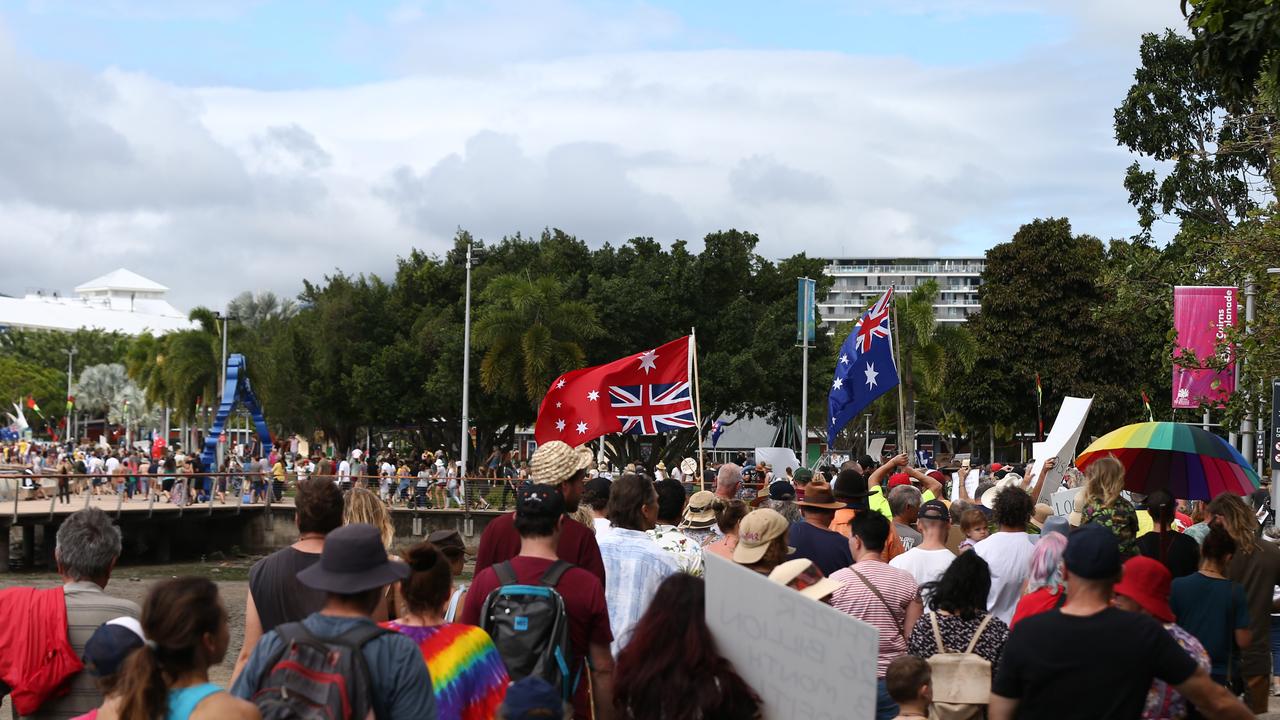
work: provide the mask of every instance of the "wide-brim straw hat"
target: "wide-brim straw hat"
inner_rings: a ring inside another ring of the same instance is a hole
[[[1000,492],[1015,485],[1021,485],[1022,477],[1013,473],[1008,473],[993,486],[983,493],[980,501],[983,506],[989,508],[994,508],[994,503]]]
[[[683,527],[691,529],[706,529],[716,524],[714,505],[717,497],[712,492],[703,490],[695,493],[690,497],[685,511]]]
[[[530,462],[530,472],[532,481],[536,484],[557,485],[573,477],[577,472],[587,470],[593,466],[593,458],[590,449],[584,446],[576,449],[561,441],[553,440],[539,446],[535,451]]]

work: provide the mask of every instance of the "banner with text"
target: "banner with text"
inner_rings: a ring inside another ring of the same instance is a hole
[[[1172,392],[1172,408],[1198,408],[1202,401],[1207,401],[1220,408],[1235,390],[1234,363],[1234,347],[1218,347],[1226,338],[1226,328],[1237,326],[1236,287],[1191,287],[1174,287],[1174,326],[1177,336],[1174,353]],[[1226,367],[1220,370],[1178,366],[1178,358],[1188,351],[1195,355],[1197,365],[1204,365],[1220,353],[1225,354]]]
[[[798,278],[797,310],[797,345],[808,346],[812,347],[815,339],[816,327],[816,281],[808,278]]]

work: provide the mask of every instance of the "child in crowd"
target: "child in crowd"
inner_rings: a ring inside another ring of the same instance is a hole
[[[104,701],[102,706],[74,719],[76,720],[114,720],[120,717],[120,698],[115,694],[120,672],[128,656],[145,644],[142,628],[137,620],[127,616],[113,619],[99,626],[86,644],[83,657],[85,671],[94,677],[96,685],[103,695]]]
[[[977,543],[987,538],[989,534],[989,527],[987,517],[981,510],[971,509],[964,512],[961,518],[961,528],[966,538],[959,545],[960,552],[968,551]]]
[[[912,655],[902,655],[893,660],[887,668],[885,679],[886,689],[899,708],[898,714],[893,720],[923,720],[929,716],[929,710],[932,700],[932,686],[931,669],[926,661]]]

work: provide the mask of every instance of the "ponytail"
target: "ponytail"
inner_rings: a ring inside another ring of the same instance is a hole
[[[165,716],[167,705],[167,684],[157,654],[158,648],[153,649],[152,642],[130,654],[125,663],[119,678],[115,693],[121,702],[119,714],[121,718],[159,718]]]

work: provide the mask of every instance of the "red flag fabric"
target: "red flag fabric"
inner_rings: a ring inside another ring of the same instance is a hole
[[[652,434],[697,427],[690,378],[691,358],[691,336],[686,336],[654,349],[628,356],[604,365],[573,370],[562,375],[553,382],[541,403],[535,428],[535,439],[539,444],[558,439],[575,447],[608,433]]]

